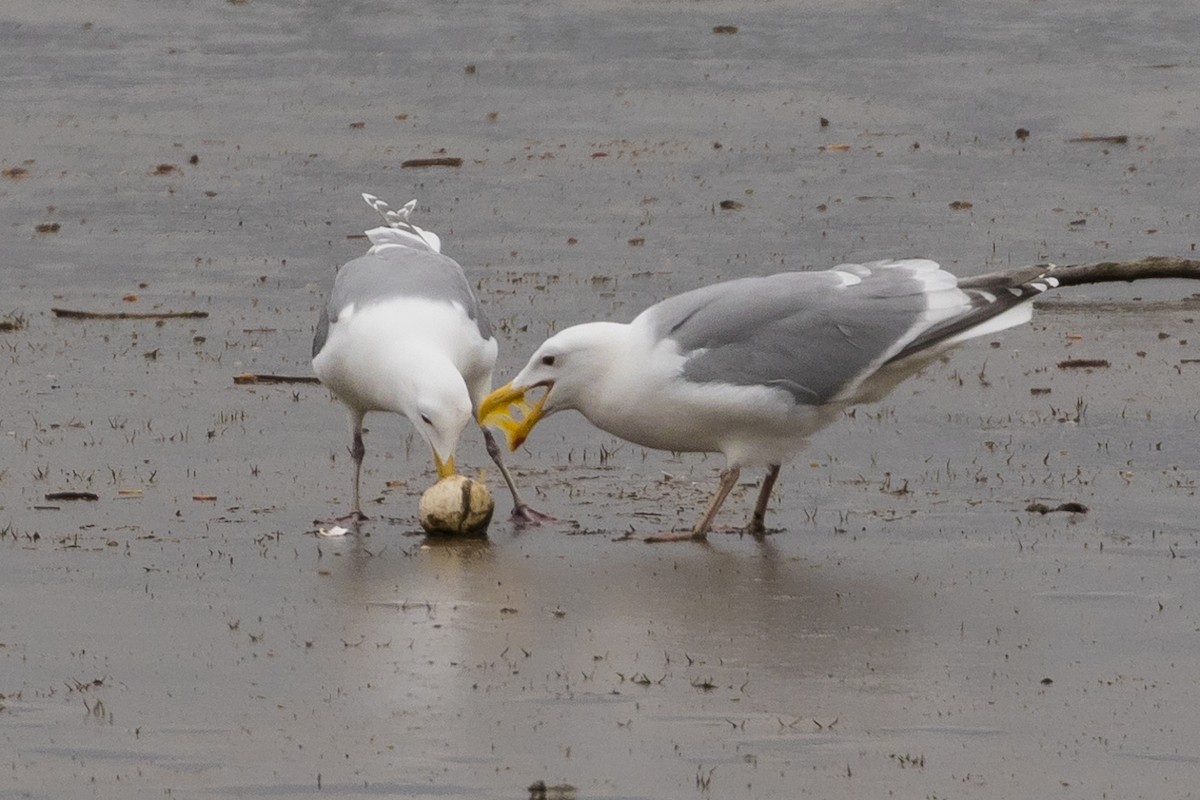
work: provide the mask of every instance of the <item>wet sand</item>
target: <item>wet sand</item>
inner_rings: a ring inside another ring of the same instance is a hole
[[[579,798],[746,797],[1192,797],[1200,755],[1196,498],[1200,287],[1180,282],[1062,292],[1039,303],[1033,324],[971,345],[821,433],[782,473],[765,540],[714,534],[708,544],[644,545],[638,536],[690,523],[715,484],[720,458],[650,452],[619,442],[566,413],[545,422],[510,462],[538,506],[564,522],[522,532],[499,518],[486,541],[430,541],[418,532],[415,501],[435,475],[404,420],[369,417],[364,490],[373,519],[358,536],[325,540],[313,522],[347,510],[351,472],[342,410],[319,385],[234,385],[240,372],[305,375],[318,302],[338,264],[362,252],[372,215],[357,194],[368,190],[396,204],[419,197],[418,218],[468,270],[502,336],[499,381],[509,377],[547,333],[584,319],[628,319],[657,298],[722,278],[894,256],[926,255],[965,275],[1045,260],[1069,263],[1194,252],[1200,94],[1186,2],[879,8],[871,4],[604,3],[411,5],[403,15],[385,4],[11,3],[0,14],[9,113],[0,120],[0,187],[8,290],[0,316],[22,324],[0,335],[0,756],[0,797],[527,797],[534,781],[575,786]],[[205,319],[65,320],[54,307],[106,312],[207,311]],[[467,434],[458,461],[502,491],[476,434]],[[744,522],[758,476],[747,474],[718,522]],[[462,157],[462,167],[403,168],[407,158]],[[1060,369],[1067,359],[1106,359],[1108,367]],[[94,492],[96,501],[46,500],[60,491]],[[1086,512],[1026,510],[1077,502]]]

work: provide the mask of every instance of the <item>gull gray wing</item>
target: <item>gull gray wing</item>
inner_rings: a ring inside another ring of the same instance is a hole
[[[329,323],[336,323],[340,312],[351,304],[360,309],[376,303],[400,297],[415,297],[459,304],[476,324],[481,338],[492,339],[492,329],[460,265],[452,259],[440,254],[409,247],[391,247],[379,253],[371,253],[349,261],[338,271],[328,303],[323,309],[314,340],[313,355],[319,353],[328,334]]]
[[[312,357],[315,358],[322,350],[328,337],[329,325],[329,321],[328,304],[322,306],[314,337],[312,348]]]
[[[735,280],[679,295],[649,309],[659,337],[672,339],[685,359],[682,369],[683,380],[777,387],[790,393],[798,405],[817,405],[848,396],[889,361],[966,337],[965,332],[1028,298],[984,308],[989,292],[968,294],[958,289],[955,278],[930,261],[913,260],[841,266],[824,272],[784,273],[766,277]],[[960,317],[971,321],[963,327],[952,323]]]

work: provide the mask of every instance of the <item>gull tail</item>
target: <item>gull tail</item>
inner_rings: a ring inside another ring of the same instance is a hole
[[[1036,266],[1036,271],[1021,270],[1010,273],[995,273],[977,278],[960,280],[957,285],[971,300],[970,307],[964,312],[926,330],[889,359],[889,363],[900,361],[924,351],[937,350],[954,345],[975,337],[989,335],[1028,322],[1032,315],[1032,300],[1046,291],[1059,286],[1061,282],[1051,274],[1055,267],[1049,263]]]
[[[412,247],[416,245],[422,246],[433,253],[440,253],[441,243],[440,239],[435,233],[423,229],[410,222],[409,218],[416,207],[416,199],[411,200],[399,210],[391,209],[388,203],[369,193],[363,193],[362,197],[382,218],[386,226],[365,231],[373,246],[369,252],[378,252],[381,247],[398,246]]]

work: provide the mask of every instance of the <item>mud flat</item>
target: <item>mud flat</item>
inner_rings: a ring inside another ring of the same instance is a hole
[[[721,278],[895,256],[932,256],[963,276],[1045,260],[1067,263],[1194,253],[1200,93],[1187,3],[1077,3],[964,9],[666,3],[416,4],[400,15],[389,4],[7,3],[0,17],[9,111],[0,121],[0,197],[6,290],[0,309],[0,797],[528,797],[535,786],[581,798],[750,797],[1185,797],[1194,792],[1200,699],[1197,501],[1200,356],[1196,288],[1185,283],[1090,288],[1047,296],[1030,326],[975,344],[821,433],[781,477],[765,540],[714,534],[707,545],[644,545],[639,535],[689,523],[713,484],[720,459],[644,452],[559,415],[509,459],[538,507],[564,522],[519,532],[498,516],[486,541],[426,540],[416,522],[417,498],[435,476],[404,421],[370,418],[363,491],[373,518],[356,537],[320,538],[315,521],[346,511],[350,480],[342,411],[318,384],[234,379],[246,375],[305,378],[317,305],[336,265],[366,248],[360,191],[419,204],[419,219],[471,273],[502,337],[501,378],[507,378],[550,331],[587,319],[627,319],[655,299]],[[720,523],[736,524],[754,495],[751,483],[737,488]],[[467,434],[460,467],[488,465],[479,437]]]

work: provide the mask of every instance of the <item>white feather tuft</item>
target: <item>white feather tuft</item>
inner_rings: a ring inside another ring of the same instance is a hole
[[[363,193],[362,197],[383,219],[387,226],[367,230],[366,234],[373,245],[368,254],[376,254],[389,247],[420,247],[434,253],[440,253],[441,247],[440,237],[409,222],[409,218],[416,207],[416,199],[412,199],[399,210],[392,210],[386,202],[368,193]]]

